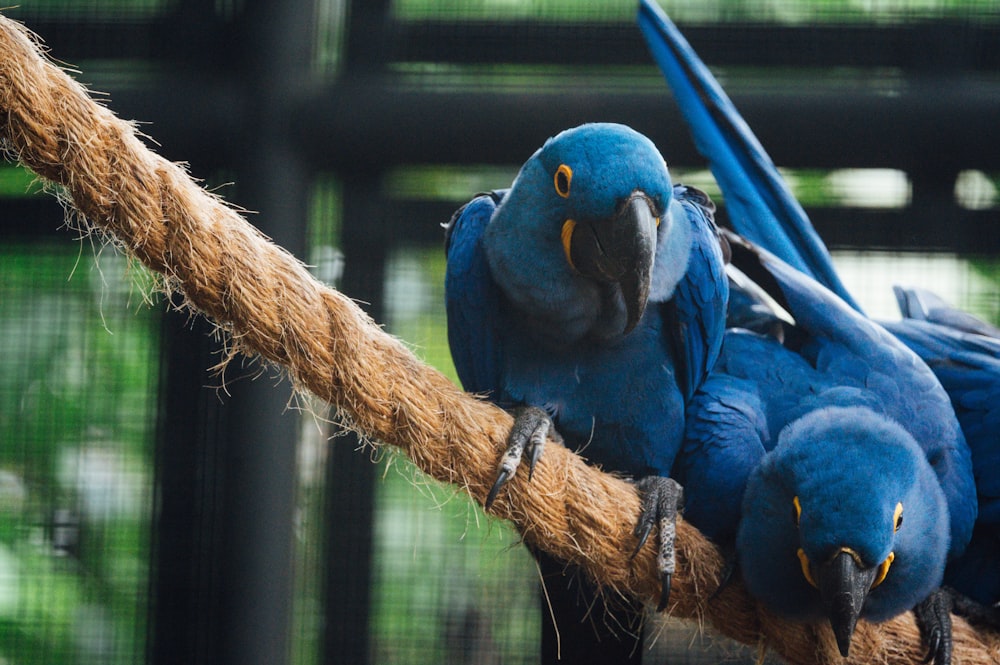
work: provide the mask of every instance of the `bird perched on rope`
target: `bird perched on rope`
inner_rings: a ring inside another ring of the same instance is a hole
[[[963,551],[976,513],[969,452],[947,396],[925,363],[883,328],[852,310],[828,289],[763,250],[730,235],[733,263],[755,279],[734,271],[731,320],[751,324],[758,332],[736,327],[727,331],[720,359],[689,407],[686,439],[676,473],[686,490],[685,518],[723,546],[735,546],[737,564],[749,591],[776,613],[800,620],[829,619],[841,653],[846,657],[857,618],[880,621],[914,608],[931,630],[941,630],[937,594],[947,557]],[[767,294],[788,311],[794,323],[764,316],[751,290],[765,283]],[[950,644],[929,636],[937,663],[948,661]],[[752,302],[758,307],[750,314],[742,309]]]
[[[700,151],[706,157],[725,198],[731,225],[741,234],[777,255],[781,260],[817,280],[857,311],[862,311],[839,279],[827,249],[770,159],[719,85],[677,29],[651,0],[641,0],[639,22],[654,57],[671,87]],[[951,480],[941,477],[950,513],[951,539],[950,558],[958,557],[969,538],[976,512],[975,494],[969,483],[970,467],[962,459],[969,456],[956,450],[958,463]],[[950,621],[946,605],[938,605],[918,616],[937,662],[947,662],[950,656]],[[767,316],[748,306],[737,316],[752,324],[768,326]],[[689,504],[689,517],[695,517],[698,511]],[[687,480],[689,495],[697,484]]]
[[[661,527],[662,599],[665,604],[674,564],[671,532],[682,490],[669,477],[682,438],[685,407],[718,355],[724,328],[727,293],[723,253],[713,219],[714,206],[702,192],[672,183],[665,161],[649,139],[622,124],[594,123],[567,130],[548,140],[523,166],[510,188],[480,195],[457,211],[446,228],[446,291],[449,344],[464,389],[482,394],[516,415],[507,450],[486,503],[488,508],[526,455],[529,479],[547,435],[558,437],[599,466],[637,479],[645,507],[636,534],[640,544],[655,523]],[[634,637],[642,607],[624,599],[618,611],[604,612],[592,592],[550,583],[546,590],[557,625],[544,628],[543,655],[573,662],[602,658],[622,663],[642,656]],[[562,578],[566,566],[536,552],[545,572]],[[542,614],[549,623],[549,607]]]

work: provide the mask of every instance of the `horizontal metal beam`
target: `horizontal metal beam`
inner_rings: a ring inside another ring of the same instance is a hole
[[[649,136],[659,146],[670,164],[689,166],[706,163],[694,150],[687,128],[665,86],[661,94],[610,92],[582,82],[555,90],[524,92],[472,88],[443,91],[402,90],[389,84],[333,86],[298,104],[290,124],[297,143],[319,170],[381,169],[409,163],[483,163],[520,164],[550,135],[589,120],[624,122]],[[1000,112],[1000,82],[927,78],[903,83],[892,91],[803,81],[782,86],[730,90],[734,102],[778,165],[797,168],[887,167],[911,171],[929,170],[950,175],[960,169],[1000,170],[1000,132],[994,131]]]
[[[962,209],[944,199],[931,205],[886,210],[874,209],[825,207],[807,209],[807,213],[826,244],[834,249],[851,249],[936,252],[952,252],[968,256],[1000,256],[1000,234],[983,231],[997,226],[998,214],[995,210],[974,211]],[[441,226],[464,201],[422,201],[397,199],[389,202],[383,220],[385,237],[397,245],[443,246],[443,233]],[[718,220],[725,225],[727,217],[724,206],[720,206]],[[496,183],[499,188],[507,183]]]
[[[759,22],[732,22],[679,26],[703,59],[713,66],[850,67],[891,67],[909,70],[955,70],[996,71],[1000,66],[1000,23],[951,18],[893,24],[840,23],[788,25]],[[391,62],[510,63],[580,65],[647,64],[650,57],[638,30],[632,21],[614,22],[503,20],[479,21],[432,20],[408,21],[390,19],[385,25],[388,50],[384,57]],[[32,16],[28,9],[7,9],[5,15],[23,20],[53,47],[58,57],[68,62],[99,58],[146,58],[214,62],[231,47],[231,26],[210,11],[210,6],[194,15],[173,14],[123,18]]]
[[[994,231],[1000,216],[996,210],[967,210],[941,202],[928,206],[913,206],[905,209],[887,210],[841,208],[820,208],[807,210],[813,225],[829,247],[837,249],[950,252],[966,256],[1000,256],[1000,235]]]
[[[857,24],[815,24],[791,26],[762,23],[730,22],[707,25],[678,25],[705,62],[718,66],[842,67],[896,67],[904,69],[959,69],[992,71],[1000,67],[1000,25],[947,19],[891,25]],[[517,21],[445,21],[395,22],[390,26],[392,48],[388,60],[469,63],[543,63],[572,65],[595,64],[643,64],[650,61],[646,45],[633,23]]]

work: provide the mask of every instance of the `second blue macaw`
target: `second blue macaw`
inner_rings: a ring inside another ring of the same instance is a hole
[[[932,615],[947,557],[960,554],[969,537],[976,507],[963,499],[974,491],[967,448],[945,392],[924,362],[886,330],[856,312],[826,288],[775,257],[732,236],[733,265],[748,269],[794,320],[787,323],[768,313],[763,298],[753,297],[758,286],[739,273],[730,299],[731,321],[754,329],[734,327],[727,332],[720,360],[689,408],[686,443],[679,458],[677,477],[685,487],[685,518],[723,546],[734,546],[737,564],[749,591],[775,612],[800,620],[828,619],[842,653],[846,657],[857,618],[880,621],[912,609]],[[948,645],[932,643],[937,660],[948,660]]]
[[[727,293],[723,252],[713,219],[714,206],[701,192],[672,183],[664,158],[647,138],[623,125],[596,123],[570,129],[548,140],[523,166],[509,189],[481,195],[456,212],[446,229],[446,290],[449,344],[462,385],[513,411],[516,419],[507,450],[486,503],[490,505],[526,454],[530,475],[547,435],[558,433],[566,444],[605,469],[639,479],[645,510],[636,534],[640,543],[654,522],[672,527],[681,489],[669,479],[682,440],[685,408],[718,355],[724,330]],[[545,574],[552,573],[544,615],[543,655],[546,660],[626,662],[642,657],[633,636],[642,607],[624,600],[620,611],[603,612],[592,588],[583,593],[561,581],[566,566],[537,553]],[[667,598],[673,566],[672,548],[663,553],[663,601]]]
[[[740,233],[830,289],[857,311],[861,310],[839,279],[827,249],[770,159],[714,78],[681,35],[653,0],[640,0],[639,22],[654,57],[671,87],[698,146],[722,189],[732,226]],[[972,471],[969,453],[959,454],[956,450],[955,465],[948,472],[961,481],[948,483],[941,477],[942,487],[953,489],[945,493],[951,522],[949,571],[954,569],[954,563],[982,550],[974,545],[963,555],[977,512],[975,489],[969,481]],[[950,621],[946,603],[934,605],[918,615],[926,639],[930,642],[936,663],[945,663],[950,659]],[[760,309],[747,308],[738,313],[738,319],[751,325],[773,326],[773,319],[761,314]],[[689,495],[696,485],[688,480],[687,486]],[[977,536],[983,523],[982,517],[976,524]],[[914,399],[913,395],[901,395],[901,399]],[[843,471],[850,478],[851,469]]]

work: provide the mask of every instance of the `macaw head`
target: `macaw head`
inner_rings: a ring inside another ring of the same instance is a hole
[[[622,124],[596,123],[567,130],[550,139],[524,164],[483,236],[493,278],[529,323],[562,343],[588,337],[608,339],[630,332],[639,322],[651,297],[667,297],[686,270],[690,230],[673,219],[681,214],[673,197],[671,179],[663,158],[649,139]]]
[[[836,407],[811,412],[784,428],[774,449],[755,470],[748,481],[737,539],[738,560],[749,591],[776,613],[802,620],[829,620],[841,654],[846,656],[858,617],[879,622],[911,609],[940,586],[949,544],[949,515],[942,489],[922,450],[900,425],[864,407]]]

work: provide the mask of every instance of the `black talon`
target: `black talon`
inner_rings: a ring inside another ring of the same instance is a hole
[[[484,505],[486,510],[489,510],[494,502],[499,491],[506,482],[510,475],[506,469],[501,469],[498,474],[496,479],[487,497]]]
[[[529,462],[528,471],[528,477],[529,483],[532,478],[537,464],[541,457],[544,441],[544,435],[538,443],[532,440],[530,448],[528,462]],[[550,428],[549,433],[555,435],[555,430]]]
[[[661,596],[657,608],[658,612],[663,611],[667,607],[669,600],[671,588],[672,574],[668,572],[664,572],[661,577]]]
[[[645,544],[652,530],[652,527],[655,521],[655,515],[653,511],[648,511],[644,506],[640,513],[638,521],[633,532],[638,541],[636,546],[630,558],[633,560]]]

